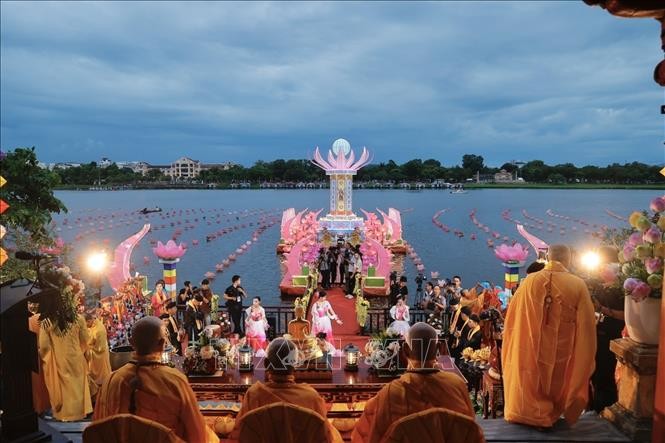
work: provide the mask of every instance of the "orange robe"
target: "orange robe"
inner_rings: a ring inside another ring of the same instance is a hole
[[[88,329],[90,338],[88,343],[89,347],[89,369],[90,375],[95,384],[101,385],[111,373],[109,350],[106,330],[103,324],[100,320],[95,320],[93,326]]]
[[[84,355],[87,348],[88,338],[87,328],[83,318],[79,315],[77,319],[67,332],[63,333],[49,321],[42,321],[39,337],[39,350],[42,361],[45,381],[49,395],[51,407],[54,418],[63,421],[74,421],[83,419],[86,415],[92,412],[91,396],[88,381],[88,365]]]
[[[43,413],[50,407],[48,391],[45,382],[43,369],[41,359],[38,357],[38,372],[31,371],[33,408],[39,414]],[[29,330],[37,335],[37,344],[39,341],[40,326],[39,319],[39,314],[35,314],[28,318],[28,324]]]
[[[588,401],[588,385],[595,366],[596,339],[594,309],[586,284],[582,279],[569,273],[563,265],[557,262],[550,262],[543,271],[531,274],[525,278],[511,300],[505,321],[502,354],[505,407],[504,415],[506,420],[541,427],[550,427],[563,415],[569,424],[575,423]],[[551,275],[551,302],[547,308],[546,297]]]
[[[274,403],[283,402],[303,407],[321,415],[325,420],[327,413],[326,405],[323,399],[316,390],[307,384],[303,383],[296,383],[293,375],[280,375],[270,374],[273,381],[266,383],[256,382],[248,389],[243,398],[241,408],[237,415],[235,425],[235,429],[232,436],[238,435],[240,421],[243,416],[254,409]],[[338,432],[331,426],[329,426],[333,441],[341,441]]]
[[[139,362],[149,364],[141,367],[128,363],[112,373],[102,386],[98,396],[92,421],[100,420],[111,415],[129,412],[130,400],[132,389],[130,382],[135,376],[138,370],[140,386],[135,395],[136,415],[160,423],[174,431],[176,435],[189,443],[203,443],[220,441],[212,430],[208,428],[201,413],[194,393],[185,375],[176,369],[160,364],[161,354],[157,353],[149,356],[135,356]]]
[[[409,415],[434,407],[445,408],[473,418],[475,417],[466,384],[462,378],[455,374],[436,370],[414,370],[404,374],[398,379],[387,384],[371,399],[367,402],[363,413],[352,432],[352,443],[379,443],[384,437],[387,431],[394,422]]]

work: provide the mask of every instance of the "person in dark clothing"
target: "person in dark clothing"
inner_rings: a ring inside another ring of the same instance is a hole
[[[408,303],[408,295],[407,278],[406,276],[402,276],[400,277],[399,286],[399,296],[403,297],[404,303]]]
[[[329,280],[331,286],[336,284],[338,267],[337,262],[336,253],[334,248],[330,248],[328,252],[326,257],[328,261],[328,267],[330,275]]]
[[[397,281],[397,276],[396,272],[391,272],[390,276],[389,291],[389,296],[390,306],[393,306],[397,304],[397,298],[399,297],[400,287]]]
[[[204,315],[199,309],[203,301],[203,297],[199,294],[197,294],[188,302],[184,317],[184,328],[189,337],[190,342],[198,340],[199,334],[203,331],[204,325]]]
[[[317,266],[321,274],[321,280],[322,278],[321,284],[324,289],[330,289],[330,274],[329,263],[328,259],[327,254],[322,247],[319,252],[319,256]]]
[[[200,292],[204,299],[200,309],[203,312],[206,326],[211,324],[211,308],[213,293],[209,286],[210,283],[208,279],[201,280]]]
[[[163,320],[167,330],[169,343],[171,344],[178,355],[182,355],[182,351],[180,342],[181,334],[181,330],[176,317],[177,308],[175,302],[172,301],[167,303],[166,308],[166,312],[159,317]]]
[[[467,330],[461,340],[460,345],[461,351],[469,347],[475,350],[480,349],[481,343],[482,334],[480,330],[479,317],[475,314],[471,314],[468,319],[466,326]]]
[[[617,387],[615,382],[616,356],[611,352],[609,347],[612,340],[620,338],[625,325],[624,316],[624,296],[622,288],[605,286],[598,278],[592,277],[586,281],[598,316],[596,325],[597,345],[595,359],[595,370],[591,377],[592,393],[592,408],[599,413],[605,408],[613,404],[618,400]],[[601,247],[599,253],[601,264],[598,268],[600,270],[609,263],[615,263],[619,260],[616,249],[609,247]]]
[[[224,295],[224,297],[228,311],[234,325],[233,333],[238,334],[242,338],[244,335],[242,324],[243,324],[242,320],[243,308],[242,302],[246,294],[241,285],[241,277],[235,274],[232,278],[232,285],[226,288]]]

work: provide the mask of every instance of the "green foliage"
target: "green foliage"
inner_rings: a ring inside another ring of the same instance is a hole
[[[7,154],[0,164],[2,175],[7,181],[6,185],[0,188],[0,197],[11,206],[1,217],[3,224],[10,230],[23,230],[29,233],[33,241],[40,243],[49,242],[49,236],[47,228],[52,219],[51,213],[66,212],[66,208],[62,202],[54,196],[53,190],[59,183],[59,178],[57,174],[39,167],[36,155],[34,148],[18,148]]]
[[[470,170],[473,174],[484,169],[484,159],[482,156],[471,154],[464,154],[462,161],[462,168]]]

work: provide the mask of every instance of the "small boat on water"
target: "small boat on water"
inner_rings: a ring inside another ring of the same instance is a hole
[[[152,208],[143,208],[143,209],[139,211],[139,213],[144,214],[159,212],[162,212],[162,209],[159,207],[156,207]]]
[[[462,189],[456,189],[452,191],[450,191],[450,194],[466,194],[467,192],[466,190]]]

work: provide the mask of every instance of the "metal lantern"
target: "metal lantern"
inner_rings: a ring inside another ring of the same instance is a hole
[[[254,369],[252,360],[253,352],[252,348],[246,344],[244,344],[238,349],[239,371],[242,372],[250,372]]]
[[[358,371],[359,348],[352,344],[348,344],[344,349],[346,361],[345,368],[343,368],[347,371]]]
[[[170,346],[165,347],[162,353],[161,354],[161,363],[166,364],[170,364],[171,362],[172,354],[174,350],[173,346],[168,345]]]

